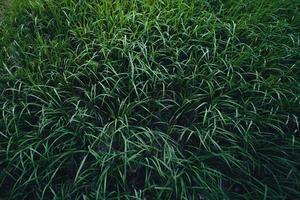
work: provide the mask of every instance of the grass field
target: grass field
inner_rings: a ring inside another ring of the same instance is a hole
[[[60,200],[127,199],[197,200],[204,199],[284,199],[291,200],[300,199],[300,141],[299,128],[300,106],[300,29],[299,0],[98,0],[11,0],[8,6],[1,11],[0,34],[0,198],[17,200],[50,199]]]

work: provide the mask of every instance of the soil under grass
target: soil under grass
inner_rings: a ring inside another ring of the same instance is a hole
[[[300,138],[299,133],[300,99],[300,24],[298,0],[223,0],[156,0],[55,0],[13,0],[0,22],[0,199],[81,199],[85,200],[102,199],[267,199],[300,199]]]

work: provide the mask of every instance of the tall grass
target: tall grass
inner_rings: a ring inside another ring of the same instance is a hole
[[[0,25],[0,177],[0,198],[8,199],[188,199],[300,199],[300,139],[299,134],[300,99],[299,65],[300,39],[299,0],[251,0],[206,1],[196,0],[47,0],[19,0],[11,2]]]

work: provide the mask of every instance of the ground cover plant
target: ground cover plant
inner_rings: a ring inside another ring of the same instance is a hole
[[[300,106],[299,61],[300,45],[299,0],[208,0],[31,0],[10,0],[0,14],[0,199],[82,199],[86,200],[99,199],[300,199],[300,149],[299,126]]]

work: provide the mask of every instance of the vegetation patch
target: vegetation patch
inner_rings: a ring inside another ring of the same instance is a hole
[[[211,0],[207,1],[197,0],[18,0],[13,2],[0,24],[0,199],[91,199],[296,199],[300,199],[300,145],[299,128],[300,106],[300,70],[299,66],[300,38],[299,0],[293,0]]]

